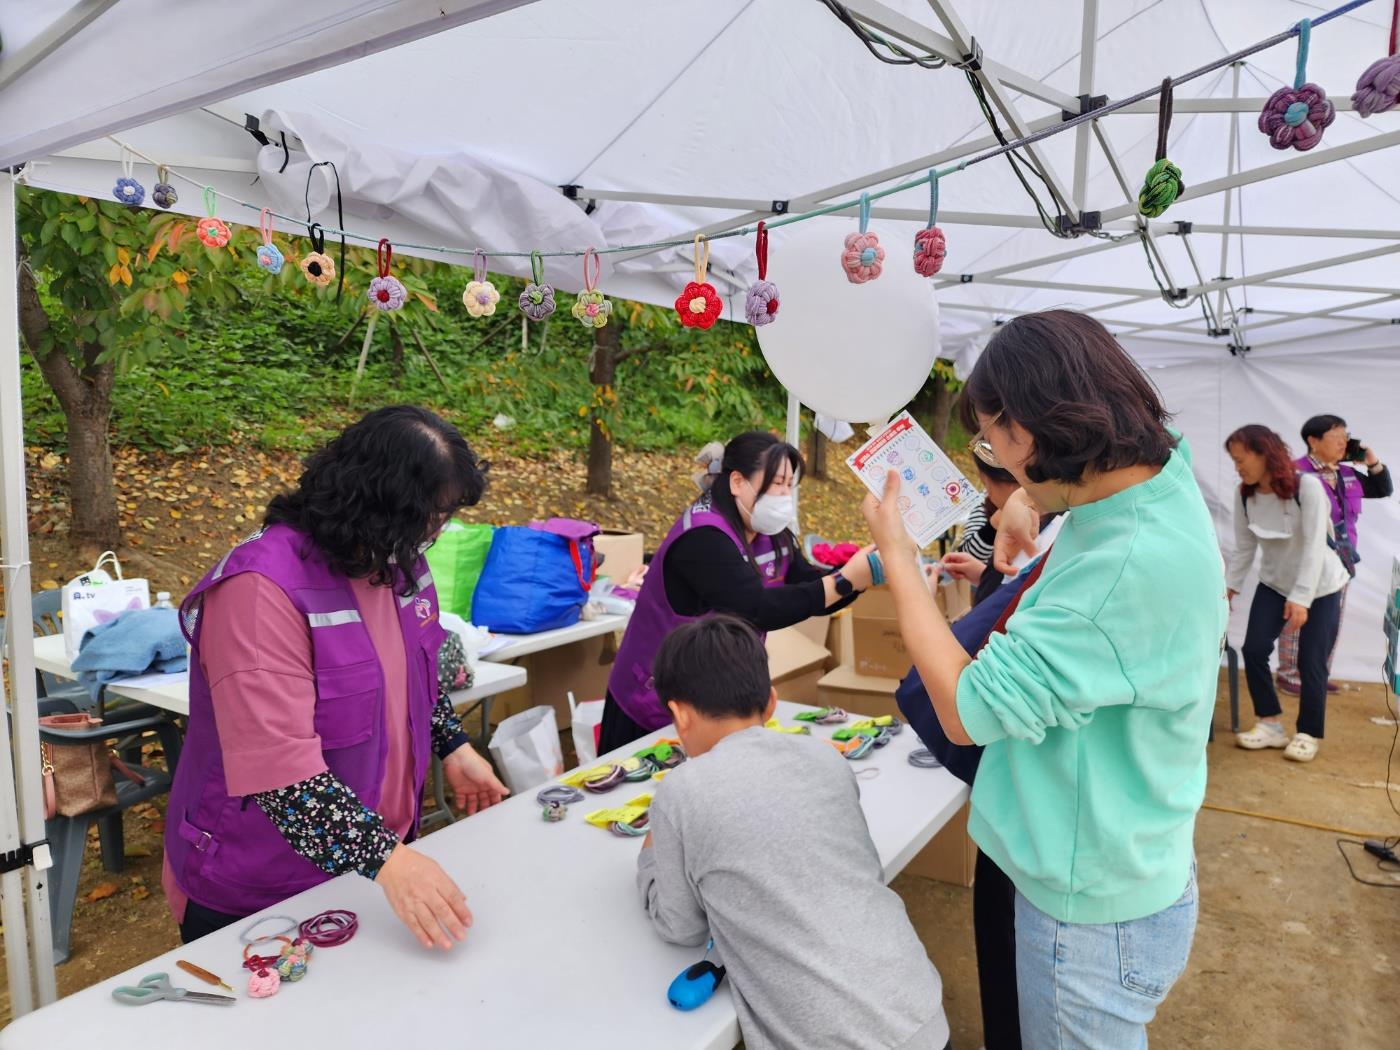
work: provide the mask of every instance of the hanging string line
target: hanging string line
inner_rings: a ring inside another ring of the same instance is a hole
[[[1075,116],[1056,125],[1006,143],[949,166],[878,190],[872,190],[842,201],[800,213],[764,220],[767,231],[795,223],[860,208],[864,197],[865,204],[908,191],[1069,130],[1159,95],[1169,87],[1179,86],[1299,36],[1302,24],[1294,24],[1284,31],[1128,97]],[[571,250],[489,249],[489,255],[511,258],[573,258],[654,251],[693,246],[693,233],[680,238],[609,247]],[[108,139],[150,164],[167,167],[171,175],[202,189],[206,184],[154,159],[112,135]],[[448,255],[472,256],[480,249],[400,242],[397,247]],[[1309,21],[1312,29],[1362,7],[1373,0],[1352,0]],[[381,238],[341,228],[323,227],[323,231],[374,246]],[[707,235],[708,241],[750,236],[757,231],[756,225],[746,225]],[[260,214],[264,207],[222,192],[220,198]],[[273,211],[272,215],[303,229],[307,224],[305,219]]]

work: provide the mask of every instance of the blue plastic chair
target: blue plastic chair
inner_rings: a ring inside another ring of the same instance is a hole
[[[61,609],[62,591],[57,589],[41,591],[32,597],[33,630],[36,638],[62,634]],[[81,711],[87,711],[95,706],[90,693],[86,687],[52,674],[35,670],[39,698],[64,699],[70,701]]]

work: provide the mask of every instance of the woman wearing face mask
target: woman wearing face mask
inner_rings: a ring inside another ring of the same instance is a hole
[[[844,607],[872,583],[866,549],[836,572],[826,572],[806,562],[790,529],[795,517],[793,486],[804,465],[799,451],[768,432],[743,432],[724,446],[710,445],[701,456],[707,470],[699,479],[703,494],[679,518],[655,553],[611,673],[600,734],[600,754],[619,748],[671,723],[671,717],[651,686],[651,666],[662,640],[679,624],[719,611],[738,616],[761,632],[777,630]]]
[[[1258,721],[1253,728],[1237,735],[1237,744],[1245,749],[1284,748],[1284,758],[1305,762],[1315,758],[1323,734],[1327,691],[1327,663],[1339,629],[1342,592],[1351,577],[1330,544],[1331,509],[1326,491],[1316,475],[1298,471],[1282,439],[1266,426],[1249,424],[1233,432],[1224,444],[1242,481],[1235,507],[1235,548],[1229,560],[1227,579],[1231,602],[1240,591],[1258,550],[1261,554],[1259,583],[1252,600],[1245,642],[1242,648],[1248,685]],[[1269,666],[1275,643],[1282,633],[1297,633],[1297,663],[1301,687],[1297,733],[1290,739],[1280,723],[1281,708]]]

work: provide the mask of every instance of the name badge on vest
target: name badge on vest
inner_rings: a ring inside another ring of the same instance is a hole
[[[431,614],[431,603],[424,597],[417,597],[414,601],[414,609],[416,617],[421,620],[427,620]]]

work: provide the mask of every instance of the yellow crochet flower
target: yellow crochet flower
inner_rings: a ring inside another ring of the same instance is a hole
[[[599,291],[584,291],[579,293],[570,313],[587,328],[600,328],[607,325],[613,304]]]
[[[463,303],[471,317],[475,318],[492,316],[495,312],[501,295],[490,281],[473,281],[467,283],[462,297]]]

